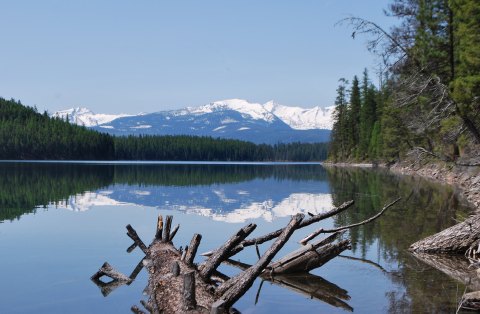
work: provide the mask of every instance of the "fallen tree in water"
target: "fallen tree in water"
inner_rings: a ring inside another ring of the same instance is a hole
[[[307,294],[331,304],[349,310],[353,309],[343,301],[350,299],[345,291],[308,272],[321,266],[344,251],[350,248],[350,240],[342,240],[343,230],[371,222],[401,199],[397,199],[383,208],[380,213],[365,221],[348,226],[319,231],[307,241],[302,241],[303,246],[272,263],[272,260],[296,230],[330,217],[350,207],[354,201],[347,202],[323,214],[313,215],[306,219],[302,213],[293,216],[287,226],[258,238],[246,239],[256,228],[256,224],[249,224],[239,230],[222,245],[215,250],[207,253],[205,261],[198,265],[193,263],[202,237],[195,233],[190,243],[184,250],[176,248],[172,242],[179,228],[179,224],[171,232],[172,216],[167,216],[164,223],[162,215],[158,218],[155,238],[148,248],[129,224],[127,228],[127,234],[135,243],[126,250],[130,252],[137,246],[146,254],[144,259],[131,276],[125,276],[106,263],[91,278],[100,288],[105,295],[120,285],[132,283],[143,265],[149,271],[149,279],[145,291],[149,297],[147,301],[142,300],[141,304],[148,313],[228,313],[232,307],[249,289],[258,277],[299,292]],[[241,264],[241,273],[230,278],[217,270],[221,263],[231,261],[228,259],[246,247],[256,245],[259,260],[253,265]],[[275,240],[263,255],[259,254],[258,245],[269,240]],[[308,242],[321,233],[334,233],[327,238],[308,244]],[[146,313],[135,305],[130,309],[135,313]],[[314,284],[303,282],[298,278],[312,279]],[[314,288],[329,287],[331,291],[319,291]],[[106,283],[100,279],[105,276],[113,280]]]
[[[480,215],[475,215],[468,218],[464,221],[442,231],[414,243],[410,246],[409,250],[413,252],[434,253],[465,254],[470,249],[474,249],[478,246],[478,242],[480,238]]]
[[[413,255],[427,264],[443,272],[452,278],[464,284],[470,290],[475,291],[465,294],[460,301],[459,307],[471,310],[480,310],[480,283],[479,274],[476,270],[480,265],[479,261],[480,257],[480,215],[476,214],[468,218],[464,221],[442,231],[414,243],[410,246],[409,250],[413,252]],[[449,254],[454,256],[445,256],[445,254]],[[466,255],[464,257],[459,254]]]

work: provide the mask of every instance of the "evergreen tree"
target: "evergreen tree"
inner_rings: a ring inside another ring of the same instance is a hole
[[[360,89],[358,77],[355,75],[352,81],[352,85],[350,94],[349,121],[350,133],[350,137],[352,140],[353,145],[352,146],[352,156],[358,158],[358,145],[360,141],[360,124],[361,100]]]
[[[350,140],[349,136],[350,132],[348,125],[348,121],[349,119],[348,115],[347,96],[347,87],[348,81],[343,78],[339,80],[340,83],[337,89],[337,95],[335,103],[334,123],[332,131],[332,144],[330,148],[331,152],[331,157],[335,160],[339,159],[344,161],[348,156],[348,152],[350,145]]]

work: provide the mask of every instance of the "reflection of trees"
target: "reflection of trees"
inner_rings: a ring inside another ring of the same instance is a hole
[[[102,188],[114,184],[174,186],[189,186],[233,183],[258,179],[266,179],[273,178],[279,181],[285,180],[302,181],[310,180],[315,181],[326,181],[326,172],[320,165],[298,165],[294,166],[276,165],[261,165],[257,166],[245,165],[193,165],[179,164],[148,165],[80,164],[58,163],[0,163],[0,221],[16,219],[25,213],[34,212],[36,208],[45,207],[49,204],[64,201],[73,195]]]
[[[12,220],[18,218],[25,213],[35,212],[36,208],[45,207],[49,204],[66,200],[69,196],[89,190],[102,188],[112,182],[113,174],[112,168],[102,168],[100,172],[98,166],[83,164],[79,165],[65,164],[58,164],[40,163],[36,164],[22,163],[0,163],[0,222],[6,220]]]
[[[338,226],[363,220],[371,215],[384,204],[399,196],[403,198],[396,208],[386,212],[384,216],[373,223],[350,230],[353,252],[363,257],[377,244],[378,256],[383,258],[387,263],[395,264],[398,269],[394,274],[388,272],[387,276],[395,286],[406,288],[388,292],[386,296],[390,303],[389,312],[439,312],[452,311],[456,305],[455,295],[457,290],[457,283],[443,274],[419,262],[406,251],[410,244],[426,236],[437,232],[454,224],[456,219],[467,216],[468,209],[459,204],[457,197],[451,187],[443,186],[414,177],[405,177],[393,175],[383,170],[332,168],[328,168],[327,172],[332,190],[333,205],[338,205],[347,200],[353,199],[356,203],[354,207],[338,215],[333,222]]]
[[[160,164],[155,165],[114,165],[115,183],[122,183],[144,185],[179,186],[186,186],[218,184],[233,183],[258,179],[266,179],[273,178],[277,180],[305,181],[309,180],[318,181],[326,181],[326,173],[325,169],[318,165],[297,165],[293,166],[281,165],[258,165],[254,166],[250,165],[228,164]]]

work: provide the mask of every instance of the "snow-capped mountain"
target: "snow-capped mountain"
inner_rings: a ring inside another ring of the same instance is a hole
[[[133,115],[123,114],[114,115],[112,114],[95,114],[90,110],[86,108],[80,107],[64,110],[55,112],[52,116],[57,118],[66,119],[68,116],[68,121],[71,123],[88,127],[96,126],[102,124],[108,123],[118,118],[131,116]]]
[[[96,115],[85,110],[67,110],[55,113],[56,116],[69,114],[69,119],[74,123],[89,126],[99,131],[117,135],[141,134],[160,135],[187,135],[208,136],[243,140],[261,143],[316,142],[325,142],[329,140],[332,119],[333,107],[328,107],[324,109],[317,107],[306,109],[298,107],[284,106],[271,101],[264,104],[254,103],[239,99],[232,99],[228,100],[218,101],[199,107],[188,107],[180,110],[162,111],[148,114],[132,115]]]

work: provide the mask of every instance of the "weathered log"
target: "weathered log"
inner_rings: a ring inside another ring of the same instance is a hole
[[[130,275],[129,277],[131,280],[131,281],[135,280],[138,275],[142,269],[143,269],[144,265],[143,263],[145,258],[143,258],[137,265]]]
[[[442,231],[414,243],[409,248],[409,250],[414,252],[439,253],[464,254],[468,250],[471,245],[480,239],[480,215],[475,215],[468,218],[464,221]]]
[[[237,245],[243,240],[252,232],[256,229],[256,225],[252,223],[242,228],[219,248],[213,252],[213,254],[203,263],[199,267],[199,272],[201,276],[206,280],[208,280],[213,271],[220,265],[222,261],[228,258],[231,249]]]
[[[110,279],[126,282],[130,282],[131,280],[130,278],[116,270],[107,262],[105,262],[101,267],[91,278],[93,280],[100,279],[102,276],[106,276],[112,278]]]
[[[144,243],[140,238],[137,233],[134,229],[129,223],[126,227],[127,229],[127,234],[138,246],[144,253],[146,255],[150,254],[149,253],[148,249]]]
[[[279,263],[273,263],[270,267],[270,272],[273,274],[278,274],[295,273],[308,272],[323,265],[350,247],[350,240],[344,240],[334,244],[327,244],[315,250],[309,250],[302,255],[298,256],[283,263],[280,260]]]
[[[180,227],[179,223],[173,230],[170,235],[169,240],[170,241],[172,241],[178,231]]]
[[[479,311],[480,309],[480,291],[476,291],[468,293],[467,293],[463,295],[461,302],[461,307],[468,310],[475,311]]]
[[[307,245],[300,248],[288,254],[277,261],[273,263],[268,266],[268,269],[277,268],[290,262],[304,255],[309,252],[314,251],[327,244],[331,243],[342,236],[346,232],[344,231],[335,233],[324,239],[318,241],[312,244]]]
[[[300,223],[297,229],[299,229],[320,221],[331,217],[345,210],[355,203],[352,201],[348,201],[337,207],[325,213],[319,214],[304,220]],[[257,244],[261,244],[277,237],[283,232],[284,228],[282,228],[261,237],[256,238],[252,239],[249,239],[242,241],[242,245],[245,247]]]
[[[188,255],[189,248],[188,246],[185,246],[185,250],[184,251],[180,251],[181,253],[181,259],[179,260],[184,261],[186,258],[187,253]]]
[[[153,307],[146,302],[145,300],[141,300],[140,302],[145,309],[150,313],[154,313],[154,311],[155,311]]]
[[[180,274],[180,267],[177,261],[174,261],[172,265],[172,269],[171,271],[173,276],[176,277]]]
[[[137,247],[137,243],[135,242],[130,246],[128,247],[126,251],[128,252],[126,253],[130,253]]]
[[[342,308],[348,311],[353,311],[353,308],[345,302],[351,299],[347,291],[328,281],[321,277],[309,273],[291,274],[285,274],[272,276],[266,272],[263,272],[260,276],[262,280],[267,281],[279,286],[284,287],[296,292],[304,295],[310,298],[314,298],[336,307]],[[251,265],[229,259],[227,259],[224,263],[238,268],[242,270],[248,269]],[[259,296],[259,292],[257,292],[256,301],[258,301]]]
[[[301,244],[305,245],[306,243],[320,234],[325,233],[332,233],[348,229],[369,223],[380,217],[384,212],[399,201],[401,200],[401,198],[397,198],[397,199],[383,207],[382,210],[375,215],[363,221],[356,223],[336,228],[331,229],[327,229],[321,228],[315,231],[300,241]]]
[[[162,238],[163,228],[163,219],[162,215],[159,215],[157,219],[157,225],[155,238],[159,240],[163,239]]]
[[[268,241],[272,240],[276,238],[283,232],[284,228],[282,228],[270,233],[260,237],[249,239],[243,241],[233,249],[231,251],[229,257],[233,256],[244,249],[246,247],[251,246],[257,244],[261,244]],[[298,227],[298,229],[305,227],[317,222],[331,217],[345,210],[355,203],[353,201],[348,201],[337,207],[327,212],[320,214],[314,216],[309,218],[302,221]],[[208,256],[210,252],[202,254]]]
[[[184,261],[187,265],[192,265],[197,251],[202,238],[203,237],[199,234],[194,234],[188,247],[189,248],[186,254]]]
[[[303,214],[298,214],[291,218],[290,222],[283,230],[281,234],[272,245],[253,266],[221,285],[217,291],[217,294],[221,295],[221,299],[227,308],[234,304],[251,286],[255,280],[270,262],[281,248],[283,247],[293,233],[298,227],[304,216]]]
[[[186,310],[191,310],[195,308],[196,307],[195,290],[195,274],[193,271],[183,275],[183,309]]]
[[[173,216],[169,215],[167,215],[165,220],[165,224],[163,228],[162,241],[163,242],[169,242],[170,236],[171,223],[172,223]]]
[[[183,252],[174,247],[171,240],[179,228],[170,231],[173,216],[165,216],[165,223],[160,215],[157,221],[156,237],[148,249],[131,226],[127,226],[128,234],[147,255],[128,279],[133,280],[144,265],[149,273],[148,284],[144,291],[150,295],[147,303],[141,302],[147,311],[155,313],[212,313],[232,311],[231,307],[251,286],[257,277],[268,278],[275,283],[273,278],[280,279],[277,284],[325,301],[330,304],[350,310],[350,306],[343,301],[349,298],[347,292],[337,287],[336,293],[320,290],[309,288],[308,280],[315,281],[313,276],[304,273],[322,265],[349,247],[349,240],[331,244],[342,233],[336,233],[324,239],[300,248],[274,263],[270,264],[273,258],[288,240],[295,230],[334,215],[349,207],[354,202],[348,202],[326,213],[314,216],[304,220],[304,215],[298,214],[294,216],[286,227],[259,238],[246,240],[247,236],[256,228],[256,224],[250,224],[241,229],[221,246],[212,252],[205,262],[197,267],[193,262],[201,239],[201,235],[194,235],[190,244]],[[259,256],[258,244],[277,238],[253,266],[249,266],[239,274],[231,278],[219,272],[217,267],[238,249],[255,244]],[[287,276],[282,273],[296,272],[302,270],[302,276]],[[340,290],[340,297],[336,296]]]
[[[106,261],[95,274],[91,276],[91,280],[99,287],[101,292],[103,296],[109,295],[112,291],[121,286],[127,284],[129,284],[134,280],[116,270],[110,265]],[[104,276],[111,278],[112,280],[108,282],[105,282],[100,279]]]
[[[135,305],[134,304],[131,308],[131,311],[136,314],[146,314],[145,312],[140,309]]]
[[[149,294],[148,304],[157,309],[159,313],[209,313],[211,306],[215,300],[214,296],[211,290],[211,284],[204,282],[199,276],[198,271],[193,267],[189,266],[182,262],[178,262],[182,254],[169,242],[154,241],[150,248],[151,253],[150,258],[152,261],[147,268],[149,275],[148,286],[146,290]],[[181,274],[193,273],[195,277],[195,298],[197,305],[194,310],[188,311],[184,310],[184,301],[183,292],[184,280],[183,276],[174,277],[171,273],[171,265],[177,261],[180,269]]]

